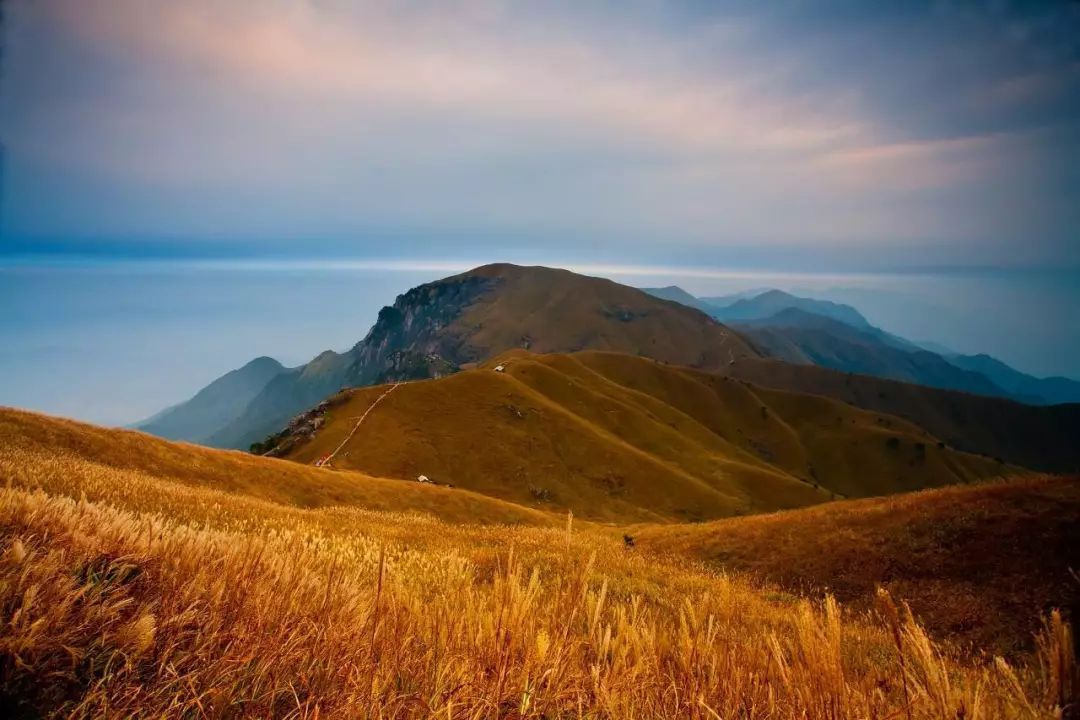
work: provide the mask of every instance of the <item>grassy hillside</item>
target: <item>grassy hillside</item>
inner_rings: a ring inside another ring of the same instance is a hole
[[[640,290],[600,278],[587,277],[559,269],[498,264],[480,267],[462,276],[493,280],[493,291],[479,297],[448,330],[448,334],[459,337],[473,360],[483,360],[517,347],[543,353],[589,350],[620,352],[698,368],[719,369],[734,359],[759,356],[738,334],[698,310],[652,296]]]
[[[185,495],[201,488],[299,508],[356,507],[378,510],[431,512],[450,522],[548,524],[552,521],[546,514],[462,490],[455,491],[348,472],[335,473],[279,460],[161,440],[140,432],[109,429],[23,411],[0,408],[0,471],[4,479],[32,489],[45,482],[76,494],[92,485],[104,500],[137,498],[145,486],[163,482]]]
[[[829,397],[875,412],[891,414],[911,421],[952,446],[962,450],[1001,458],[1005,461],[1034,469],[1052,472],[1080,472],[1080,404],[1039,407],[1026,405],[1005,399],[979,396],[826,369],[759,359],[744,359],[724,369],[727,374],[762,386]]]
[[[686,526],[648,527],[635,532],[640,547],[703,560],[726,569],[751,572],[795,591],[827,591],[852,604],[870,606],[879,583],[895,596],[907,599],[918,618],[935,634],[954,637],[997,652],[1012,652],[1032,645],[1037,615],[1057,606],[1075,618],[1080,611],[1080,582],[1069,569],[1080,571],[1080,477],[1034,477],[1017,481],[940,489],[887,498],[838,502],[814,508]]]
[[[1077,684],[1069,628],[1052,617],[1040,656],[992,663],[942,651],[913,619],[884,599],[882,618],[847,611],[832,600],[812,602],[763,589],[736,575],[719,575],[697,565],[627,550],[609,531],[577,526],[542,528],[448,524],[427,515],[293,504],[291,485],[313,478],[367,487],[373,479],[157,441],[136,433],[102,430],[25,413],[2,411],[0,454],[0,705],[6,717],[555,718],[683,718],[752,717],[811,720],[859,717],[928,719],[1055,718]],[[397,482],[356,501],[417,506],[417,497],[444,500],[449,492]],[[235,481],[228,493],[208,486]],[[432,511],[454,513],[433,501]]]
[[[608,521],[697,520],[809,505],[837,496],[867,496],[959,482],[1000,474],[1005,469],[994,461],[949,450],[911,424],[823,398],[761,389],[722,377],[621,354],[589,352],[567,355],[539,355],[518,351],[478,368],[441,379],[401,385],[373,411],[332,461],[334,467],[411,480],[422,474],[435,480],[537,508],[571,508],[579,516]],[[361,415],[387,390],[384,386],[348,391],[326,414],[324,427],[287,450],[287,457],[309,464],[333,451],[349,436]],[[506,373],[494,372],[495,363],[506,363]]]

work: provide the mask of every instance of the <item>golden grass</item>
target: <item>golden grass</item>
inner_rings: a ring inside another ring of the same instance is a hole
[[[539,353],[566,352],[584,348],[646,356],[676,364],[716,370],[727,366],[730,360],[760,356],[743,337],[698,310],[657,298],[642,291],[604,279],[579,275],[562,269],[495,264],[476,268],[463,275],[471,277],[483,277],[496,281],[492,291],[482,295],[442,331],[442,338],[461,345],[456,354],[478,360],[492,357],[513,348],[527,347]]]
[[[698,559],[725,570],[750,573],[795,592],[820,595],[827,591],[852,606],[869,607],[879,584],[897,596],[908,599],[921,622],[936,636],[1009,655],[1031,649],[1041,611],[1057,606],[1075,618],[1080,611],[1080,583],[1069,571],[1080,569],[1080,477],[1030,475],[999,482],[944,488],[881,498],[831,503],[811,508],[691,525],[645,526],[631,530],[641,550]]]
[[[48,482],[85,485],[85,478],[68,477],[57,462],[68,458],[101,466],[102,476],[111,478],[100,486],[100,492],[130,495],[142,479],[164,479],[175,485],[174,491],[183,494],[186,487],[203,487],[303,508],[342,506],[392,511],[436,512],[443,520],[476,523],[504,523],[549,525],[559,520],[541,512],[463,490],[449,490],[351,472],[332,472],[285,461],[251,456],[244,452],[214,450],[199,446],[167,441],[136,431],[108,429],[24,411],[0,408],[0,471],[31,488],[46,475],[54,476]],[[124,471],[125,483],[116,483],[109,470]]]
[[[904,608],[883,597],[878,615],[848,612],[830,598],[820,603],[770,593],[748,580],[677,560],[648,558],[597,529],[575,523],[546,528],[450,524],[429,516],[336,507],[302,508],[200,486],[59,452],[52,457],[3,453],[0,518],[0,707],[50,717],[565,718],[1051,718],[1078,688],[1070,629],[1056,616],[1050,617],[1039,655],[1023,663],[964,659],[934,644]]]
[[[441,379],[403,384],[368,416],[354,436],[355,423],[387,389],[383,387],[354,389],[328,411],[325,425],[311,441],[293,448],[286,456],[308,465],[342,445],[334,467],[411,480],[419,475],[537,509],[570,509],[580,517],[612,522],[701,520],[811,505],[841,496],[862,497],[967,481],[1000,474],[1008,469],[991,460],[940,447],[935,439],[909,423],[820,397],[762,389],[727,378],[626,355],[594,352],[542,355],[517,350],[476,368]],[[505,361],[506,373],[491,370]]]

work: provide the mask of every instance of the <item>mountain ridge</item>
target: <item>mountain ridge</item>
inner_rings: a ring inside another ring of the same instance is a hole
[[[882,346],[872,351],[883,365],[874,366],[866,341],[860,341],[861,353],[851,347],[851,334],[835,325],[829,326],[816,322],[817,329],[835,336],[849,351],[862,356],[850,358],[850,363],[826,363],[822,366],[845,371],[874,374],[884,378],[920,383],[930,386],[1007,398],[1028,404],[1044,405],[1080,402],[1080,382],[1064,377],[1039,378],[1022,372],[987,354],[963,355],[935,343],[913,342],[872,325],[851,306],[803,297],[777,290],[756,290],[715,300],[728,300],[728,309],[737,301],[739,308],[734,312],[742,318],[729,321],[749,336],[755,336],[759,348],[776,358],[794,362],[814,362],[812,355],[822,354],[826,344],[824,337],[792,337],[791,327],[805,329],[815,322],[805,320],[811,316],[827,318],[872,336]],[[654,289],[671,299],[693,305],[710,302],[711,298],[697,298],[676,286]],[[860,319],[845,319],[845,313],[820,311],[830,306],[851,309]],[[723,320],[727,311],[714,308],[710,312]],[[772,299],[755,305],[752,301],[767,295]],[[905,360],[893,351],[901,351],[912,356]],[[793,321],[799,312],[804,314],[802,321]],[[943,363],[953,366],[954,370],[943,367]]]
[[[934,387],[990,396],[1013,397],[979,372],[959,368],[933,352],[919,349],[902,349],[883,339],[883,332],[876,328],[858,329],[839,321],[795,308],[788,308],[766,319],[733,324],[771,358],[790,362],[807,363],[844,372],[851,372]]]
[[[211,382],[188,400],[168,408],[144,420],[134,424],[133,428],[165,438],[201,442],[208,440],[246,407],[273,378],[289,370],[276,360],[266,356],[261,356]]]
[[[911,421],[948,444],[962,450],[998,458],[1035,470],[1050,472],[1080,472],[1080,445],[1074,441],[1080,434],[1080,404],[1028,405],[1006,398],[987,396],[929,387],[866,375],[838,371],[813,365],[798,365],[770,359],[745,359],[737,362],[724,371],[729,375],[760,386],[830,397],[867,410],[886,413]]]
[[[274,376],[237,416],[208,438],[208,445],[243,449],[283,427],[288,420],[344,387],[361,386],[388,379],[413,379],[452,372],[464,364],[473,363],[516,347],[552,352],[598,349],[640,354],[679,364],[716,369],[739,357],[757,356],[757,352],[736,333],[699,310],[656,298],[610,280],[579,275],[566,270],[495,263],[412,288],[383,309],[367,335],[344,354],[326,350],[309,363]]]
[[[866,496],[974,480],[999,475],[1008,469],[992,460],[947,450],[920,428],[900,419],[862,411],[832,400],[759,388],[717,375],[624,354],[594,351],[538,354],[516,349],[452,376],[400,385],[387,395],[385,386],[351,389],[331,399],[317,423],[297,426],[297,433],[278,438],[280,455],[309,465],[336,451],[332,467],[409,480],[422,476],[530,507],[570,509],[577,516],[605,521],[691,521],[815,504],[840,496]]]

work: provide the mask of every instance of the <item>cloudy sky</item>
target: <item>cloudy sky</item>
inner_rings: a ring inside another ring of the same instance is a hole
[[[376,2],[333,0],[6,0],[0,104],[4,162],[0,252],[115,251],[139,255],[297,255],[311,257],[506,257],[677,265],[763,266],[790,269],[1080,265],[1080,2],[664,2],[657,0],[514,2],[500,0]]]

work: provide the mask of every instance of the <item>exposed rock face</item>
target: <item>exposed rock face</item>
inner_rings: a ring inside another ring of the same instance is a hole
[[[439,378],[457,372],[459,366],[433,353],[429,354],[408,350],[403,350],[392,353],[384,370],[375,380],[375,384],[380,384],[432,378]]]
[[[291,419],[285,429],[258,442],[253,443],[250,447],[250,451],[255,454],[260,454],[272,457],[280,457],[286,454],[295,446],[303,442],[312,440],[325,423],[325,415],[328,410],[346,400],[348,396],[344,393],[340,393]]]
[[[415,379],[440,376],[452,372],[459,364],[477,359],[457,334],[448,330],[455,320],[482,295],[490,291],[498,283],[497,279],[464,275],[419,286],[398,297],[393,306],[383,307],[376,323],[365,338],[350,351],[352,362],[346,379],[350,385],[364,385],[384,379]]]

